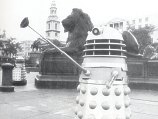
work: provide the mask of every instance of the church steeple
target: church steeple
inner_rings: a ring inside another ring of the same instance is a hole
[[[57,17],[58,19],[57,14],[57,9],[55,1],[52,1],[52,3],[50,9],[50,16],[53,17]]]
[[[51,7],[50,10],[50,15],[53,16],[57,16],[56,13],[57,9],[56,6],[55,1],[52,1]]]
[[[50,15],[48,17],[48,21],[47,19],[46,26],[47,26],[46,29],[46,37],[49,39],[53,39],[51,40],[58,39],[59,41],[60,29],[60,21],[58,19],[57,13],[57,9],[55,1],[52,1],[52,3],[50,9]]]

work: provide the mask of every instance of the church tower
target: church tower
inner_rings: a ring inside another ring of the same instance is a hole
[[[52,3],[50,9],[50,14],[46,23],[46,38],[52,40],[56,39],[59,40],[60,32],[60,22],[57,15],[57,9],[55,1],[52,1]]]

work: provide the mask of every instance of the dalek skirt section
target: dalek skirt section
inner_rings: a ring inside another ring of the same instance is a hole
[[[130,100],[128,94],[129,96],[130,91],[129,87],[127,85],[127,81],[126,72],[125,72],[118,68],[105,68],[101,67],[103,68],[87,68],[93,73],[88,77],[83,75],[85,74],[81,74],[80,79],[80,83],[77,88],[79,94],[76,98],[77,108],[76,106],[75,113],[77,118],[82,119],[130,119],[131,114],[129,106],[130,106]],[[115,73],[118,76],[114,77]]]

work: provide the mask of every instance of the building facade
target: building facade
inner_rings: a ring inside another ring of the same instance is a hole
[[[111,20],[106,24],[106,26],[114,28],[120,31],[121,32],[125,31],[126,29],[127,31],[127,27],[128,23],[127,25],[127,20],[125,20],[120,18],[116,18]]]
[[[128,20],[127,22],[129,23],[127,24],[131,26],[129,27],[134,27],[135,29],[142,28],[148,26],[154,26],[155,27],[155,31],[154,29],[153,33],[151,33],[151,37],[154,43],[157,42],[158,42],[158,27],[157,29],[158,25],[158,21],[157,23],[158,19],[158,17],[155,15],[148,15],[150,16],[145,16]]]
[[[151,35],[151,36],[153,40],[153,42],[158,42],[158,24],[157,20],[158,22],[158,17],[154,16],[144,16],[142,17],[138,17],[129,19],[125,19],[117,18],[111,20],[104,26],[107,26],[115,28],[121,32],[121,33],[126,30],[130,27],[132,27],[136,29],[141,28],[148,26],[152,26],[151,25],[156,27],[156,28]]]
[[[48,17],[46,24],[46,38],[50,40],[56,39],[59,40],[60,36],[60,22],[57,15],[57,9],[55,1],[53,1],[50,8],[50,15]]]
[[[151,17],[139,17],[141,18],[128,19],[124,20],[126,19],[116,18],[111,20],[105,25],[107,26],[115,28],[120,31],[124,31],[127,30],[128,27],[132,27],[136,29],[147,26],[154,25],[154,24],[150,18]]]
[[[127,21],[127,23],[130,27],[134,27],[136,29],[148,26],[152,24],[149,17],[142,17],[133,19]]]
[[[28,58],[31,51],[32,51],[31,46],[32,45],[34,41],[28,40],[26,41],[22,41],[21,40],[20,45],[22,49],[22,51],[18,52],[18,56],[23,56],[24,58]]]

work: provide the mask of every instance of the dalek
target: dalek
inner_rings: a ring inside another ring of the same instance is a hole
[[[75,118],[78,119],[130,119],[131,115],[130,104],[130,100],[129,96],[130,92],[130,88],[128,87],[127,70],[126,58],[125,54],[126,52],[125,48],[126,46],[122,37],[122,34],[117,30],[113,28],[109,27],[102,27],[100,28],[93,28],[92,32],[89,33],[86,41],[83,59],[82,67],[86,69],[86,70],[90,72],[88,73],[81,72],[79,80],[79,84],[77,88],[78,94],[77,98],[76,96],[76,101],[77,105],[74,111],[75,111]]]
[[[26,85],[27,83],[26,76],[26,72],[24,59],[16,59],[16,65],[13,70],[13,79],[12,83],[16,85],[17,84],[21,84]]]

